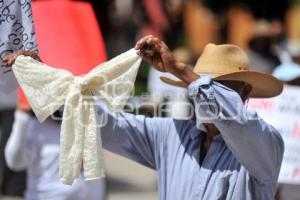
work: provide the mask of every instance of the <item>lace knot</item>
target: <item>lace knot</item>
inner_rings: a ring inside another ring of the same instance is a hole
[[[82,92],[86,91],[87,88],[88,90],[88,82],[83,78],[85,77],[75,77],[74,80],[74,87],[81,91]]]

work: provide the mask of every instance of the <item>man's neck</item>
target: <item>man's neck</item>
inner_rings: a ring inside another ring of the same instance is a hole
[[[203,142],[203,147],[204,147],[207,152],[209,148],[209,147],[213,140],[214,136],[218,135],[219,133],[218,129],[212,124],[204,124],[205,128],[206,126],[207,132],[206,137],[204,141]]]
[[[212,124],[204,124],[207,130],[207,133],[201,143],[200,146],[201,149],[199,159],[200,165],[202,165],[202,163],[204,160],[206,156],[206,154],[213,140],[214,136],[218,135],[219,133],[218,129]]]

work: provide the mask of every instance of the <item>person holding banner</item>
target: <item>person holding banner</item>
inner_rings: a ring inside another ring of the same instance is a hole
[[[2,60],[5,56],[19,50],[28,50],[37,52],[38,50],[32,14],[32,9],[31,0],[0,0],[0,42],[0,192],[2,195],[21,196],[23,195],[25,184],[25,172],[14,172],[8,169],[4,160],[4,148],[10,133],[14,117],[14,111],[16,106],[17,100],[16,90],[18,86],[16,79],[15,79],[12,71],[6,68],[4,63]]]
[[[273,199],[276,189],[277,181],[284,150],[283,140],[277,130],[260,118],[256,113],[246,110],[243,103],[250,97],[272,97],[281,93],[283,87],[281,82],[270,75],[250,70],[248,57],[243,50],[232,44],[220,45],[208,44],[196,64],[193,70],[189,69],[185,64],[177,61],[165,43],[159,39],[150,35],[139,40],[135,45],[144,60],[148,62],[158,70],[164,72],[170,72],[180,80],[160,77],[166,83],[187,88],[195,109],[195,118],[188,120],[176,120],[172,118],[148,118],[144,116],[137,116],[122,112],[115,113],[109,110],[101,99],[97,104],[99,115],[99,124],[101,128],[103,147],[110,151],[128,158],[153,169],[157,170],[158,176],[159,199],[174,200],[180,200],[184,199],[195,200],[202,199],[206,200],[217,199],[239,199],[248,200],[252,199],[269,200]],[[12,64],[14,60],[6,64]]]

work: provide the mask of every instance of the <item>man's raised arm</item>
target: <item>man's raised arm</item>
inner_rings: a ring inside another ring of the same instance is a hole
[[[197,123],[211,123],[216,126],[225,142],[234,155],[249,172],[252,177],[254,177],[262,183],[270,181],[277,181],[278,176],[283,156],[284,148],[283,140],[277,130],[257,116],[259,115],[254,112],[247,111],[238,93],[227,87],[213,80],[208,76],[204,76],[191,84],[188,89],[189,91],[189,95],[193,98],[195,105],[195,110],[197,117]]]

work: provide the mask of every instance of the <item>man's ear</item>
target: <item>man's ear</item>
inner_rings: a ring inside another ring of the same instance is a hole
[[[252,90],[252,86],[250,84],[246,84],[242,92],[243,93],[239,95],[241,96],[243,102],[245,103],[247,99],[251,98],[250,97],[251,92]]]

